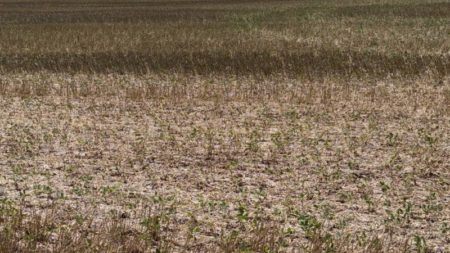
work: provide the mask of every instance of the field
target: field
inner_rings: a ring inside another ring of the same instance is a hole
[[[450,3],[445,0],[240,0],[0,0],[0,252],[408,252],[450,252]]]

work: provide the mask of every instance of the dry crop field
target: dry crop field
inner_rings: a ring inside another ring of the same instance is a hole
[[[445,0],[169,0],[0,0],[0,252],[384,252],[450,252],[450,3]]]

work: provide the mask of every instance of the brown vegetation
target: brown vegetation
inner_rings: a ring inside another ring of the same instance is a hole
[[[450,242],[450,5],[444,1],[397,0],[393,1],[277,1],[198,0],[162,1],[49,1],[32,0],[28,1],[0,1],[0,252],[384,252],[445,252]]]

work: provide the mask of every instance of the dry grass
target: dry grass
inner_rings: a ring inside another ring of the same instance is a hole
[[[108,73],[151,73],[155,72],[201,74],[236,74],[269,75],[281,73],[295,77],[304,77],[312,79],[325,76],[356,76],[360,77],[415,76],[428,72],[441,76],[447,75],[450,68],[450,46],[448,38],[449,31],[450,3],[440,3],[389,5],[376,4],[357,6],[335,6],[332,2],[327,5],[290,3],[282,4],[250,2],[239,4],[235,1],[213,2],[119,2],[115,4],[88,2],[90,4],[56,3],[42,6],[26,5],[19,10],[16,3],[5,4],[6,8],[2,9],[3,26],[0,35],[1,40],[0,69],[7,72],[34,72],[38,71]]]
[[[0,252],[411,252],[445,252],[450,250],[450,39],[450,6],[447,2],[403,0],[389,1],[235,1],[231,0],[205,1],[34,1],[0,1]]]

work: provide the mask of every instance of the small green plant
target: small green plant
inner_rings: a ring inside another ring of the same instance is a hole
[[[414,235],[414,244],[418,253],[425,253],[429,252],[426,241],[422,236],[418,235]]]
[[[366,204],[367,204],[367,208],[369,212],[375,212],[374,203],[371,197],[368,193],[364,193],[363,196],[363,198]]]
[[[115,193],[116,191],[117,193],[118,187],[116,186],[104,186],[100,187],[100,192],[103,196],[107,196]]]
[[[386,210],[387,215],[388,213],[388,218],[384,221],[389,222],[394,222],[398,224],[406,224],[410,223],[412,216],[412,203],[405,200],[403,203],[403,207],[399,208],[394,212],[390,210]]]
[[[277,148],[277,149],[282,150],[286,144],[283,136],[281,132],[276,132],[271,135],[271,140]]]
[[[233,170],[239,167],[239,161],[237,160],[231,159],[233,160],[230,160],[227,166],[228,169]]]
[[[382,181],[380,181],[379,184],[383,193],[385,194],[389,191],[387,190],[390,190],[390,186],[386,183]]]
[[[245,222],[249,220],[249,213],[246,207],[241,203],[240,203],[237,209],[238,212],[237,217],[240,222]]]
[[[444,233],[444,235],[450,233],[450,225],[448,223],[444,222],[441,227],[441,231],[443,235]]]
[[[247,144],[247,148],[252,152],[257,153],[259,150],[259,146],[260,138],[261,138],[260,134],[257,130],[253,130],[250,135],[250,139],[248,143]]]
[[[397,145],[399,137],[398,134],[395,134],[390,132],[390,134],[389,132],[386,138],[387,140],[387,145],[392,147]]]
[[[436,192],[432,192],[427,196],[426,201],[426,202],[420,206],[425,215],[429,215],[435,212],[439,212],[439,211],[443,210],[443,208],[442,204],[436,201],[437,199]]]
[[[431,147],[432,147],[437,143],[438,139],[438,137],[433,136],[429,131],[423,128],[419,129],[419,136],[421,136],[424,142],[430,146]]]
[[[43,185],[37,184],[39,185],[34,185],[33,189],[34,189],[35,194],[38,195],[44,194],[49,195],[53,193],[53,189],[49,186],[47,185]]]
[[[88,192],[88,190],[84,188],[80,187],[76,186],[78,187],[74,187],[72,190],[72,193],[76,194],[78,196],[83,196],[87,194]]]
[[[320,228],[321,230],[322,225],[314,216],[307,214],[306,214],[301,213],[296,215],[297,217],[298,222],[302,229],[308,237],[312,236],[319,232]]]

